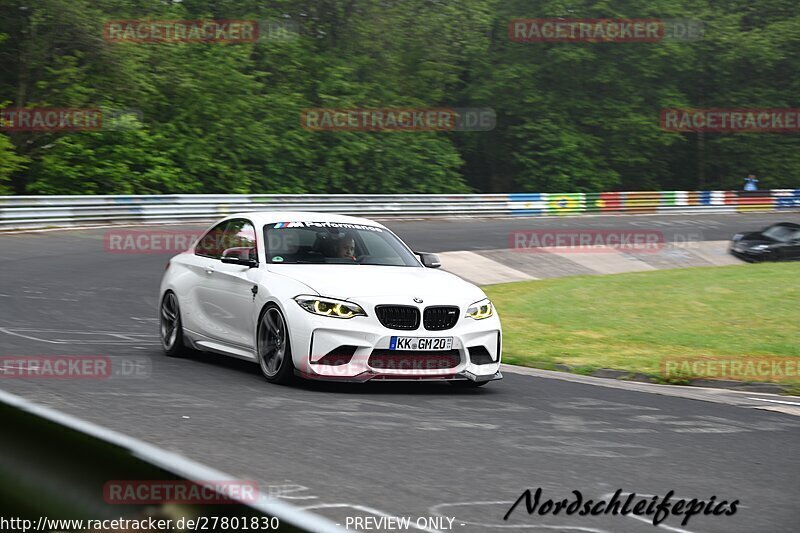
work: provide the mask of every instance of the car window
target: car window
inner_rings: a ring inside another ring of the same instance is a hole
[[[763,231],[763,234],[766,236],[781,242],[786,242],[790,240],[795,232],[792,228],[782,225],[775,225],[770,227]]]
[[[364,248],[364,255],[369,256],[374,260],[384,264],[402,265],[404,264],[389,241],[376,234],[368,233],[364,233],[360,235]]]
[[[319,251],[320,246],[318,245],[319,235],[313,231],[271,231],[272,224],[268,224],[265,228],[267,239],[266,244],[269,256],[290,256],[296,254],[301,250],[312,251],[310,250]]]
[[[238,247],[253,249],[250,257],[257,260],[255,228],[248,220],[242,219],[231,220],[225,231],[223,240],[225,248],[223,249]]]
[[[256,238],[254,226],[247,219],[235,219],[219,223],[206,233],[198,242],[195,248],[195,254],[215,259],[220,259],[225,249],[237,247],[252,248],[251,258],[257,259],[256,244]]]
[[[195,254],[201,256],[216,259],[220,258],[225,248],[223,240],[224,240],[225,230],[230,221],[223,221],[215,226],[210,230],[200,239],[195,247]]]

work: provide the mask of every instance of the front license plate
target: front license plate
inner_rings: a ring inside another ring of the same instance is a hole
[[[389,350],[414,350],[437,351],[443,351],[452,349],[453,343],[453,337],[441,337],[437,338],[417,337],[399,337],[393,336],[390,340]]]

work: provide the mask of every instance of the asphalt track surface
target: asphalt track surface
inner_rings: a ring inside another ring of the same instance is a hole
[[[663,232],[663,243],[681,243],[700,241],[729,240],[734,233],[759,230],[774,222],[791,222],[800,223],[800,212],[782,213],[716,214],[700,215],[645,215],[518,218],[488,219],[475,223],[464,219],[434,220],[399,223],[386,223],[415,249],[436,252],[467,250],[488,250],[513,248],[512,237],[514,232],[530,230],[585,230],[626,231],[642,230]]]
[[[305,384],[286,388],[265,383],[256,365],[206,353],[182,360],[163,357],[156,336],[157,289],[168,256],[156,254],[112,254],[104,250],[102,229],[0,235],[2,284],[0,290],[0,355],[110,355],[120,376],[95,380],[0,379],[1,389],[177,452],[225,472],[260,484],[261,490],[345,524],[348,516],[452,517],[451,531],[653,531],[650,521],[618,516],[528,516],[522,505],[504,522],[504,514],[525,489],[542,488],[545,499],[571,498],[573,489],[595,499],[619,489],[641,495],[663,495],[672,490],[678,498],[740,500],[734,516],[695,516],[683,527],[679,517],[669,517],[658,530],[702,532],[797,532],[800,515],[800,459],[797,452],[800,435],[800,416],[733,405],[511,373],[479,390],[461,391],[443,384]],[[737,231],[755,229],[778,220],[799,220],[800,214],[591,217],[583,218],[388,222],[412,247],[434,251],[505,248],[509,231],[537,228],[659,228],[669,235],[693,230],[708,240],[725,239]],[[132,363],[137,363],[135,375],[124,375]]]

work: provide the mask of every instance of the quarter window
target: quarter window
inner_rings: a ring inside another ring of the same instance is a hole
[[[220,258],[224,249],[224,240],[225,230],[230,221],[225,221],[216,225],[210,230],[200,239],[195,247],[195,254],[201,256],[216,259]]]
[[[250,255],[251,259],[257,259],[255,230],[253,225],[248,220],[242,219],[237,219],[230,221],[225,231],[225,249],[230,248],[251,248]]]
[[[211,229],[199,240],[195,248],[195,254],[198,255],[215,259],[220,259],[225,249],[238,247],[253,249],[250,256],[257,260],[256,249],[255,227],[247,220],[243,219],[236,219],[222,222]]]

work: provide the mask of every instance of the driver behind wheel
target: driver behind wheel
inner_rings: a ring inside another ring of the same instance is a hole
[[[336,257],[355,260],[355,240],[351,235],[345,234],[336,241],[335,253]]]

